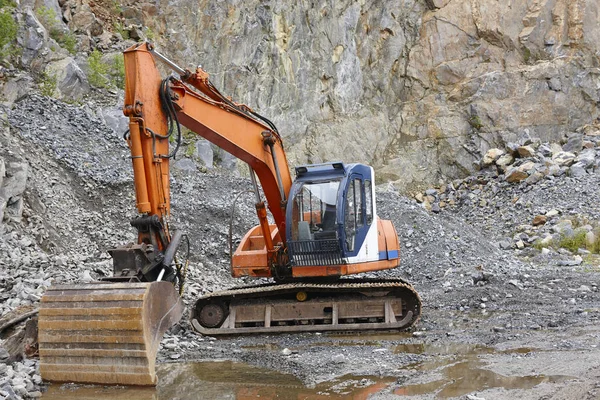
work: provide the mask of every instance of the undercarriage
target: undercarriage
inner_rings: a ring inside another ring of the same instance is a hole
[[[346,279],[333,283],[294,283],[248,287],[212,293],[199,299],[191,313],[191,323],[195,330],[206,335],[220,335],[286,332],[392,330],[408,329],[418,321],[421,309],[421,301],[417,293],[411,285],[401,280],[369,280]]]

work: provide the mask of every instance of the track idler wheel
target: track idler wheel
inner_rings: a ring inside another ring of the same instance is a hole
[[[195,311],[197,321],[204,327],[209,328],[216,328],[220,327],[225,320],[228,314],[226,305],[221,302],[209,302],[202,304],[197,304],[196,307],[196,313]]]

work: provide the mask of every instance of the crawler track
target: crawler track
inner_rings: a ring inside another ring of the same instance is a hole
[[[287,332],[322,331],[397,330],[410,328],[419,320],[421,309],[421,301],[418,294],[410,284],[402,280],[352,280],[348,279],[332,283],[311,283],[303,282],[283,284],[272,284],[234,289],[212,293],[198,299],[191,313],[191,323],[195,330],[206,335],[224,335]]]

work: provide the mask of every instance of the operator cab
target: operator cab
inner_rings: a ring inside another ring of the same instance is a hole
[[[293,266],[318,266],[337,265],[378,260],[377,230],[376,223],[372,168],[361,164],[353,164],[345,165],[341,162],[301,166],[296,168],[296,179],[292,186],[286,212],[288,245],[290,259]]]

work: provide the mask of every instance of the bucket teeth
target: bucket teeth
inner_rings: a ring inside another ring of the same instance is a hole
[[[156,385],[155,360],[159,344],[165,331],[180,320],[183,312],[183,304],[173,285],[167,282],[146,283],[99,283],[68,285],[57,285],[49,288],[41,300],[38,325],[39,333],[40,374],[45,381],[107,384]]]

